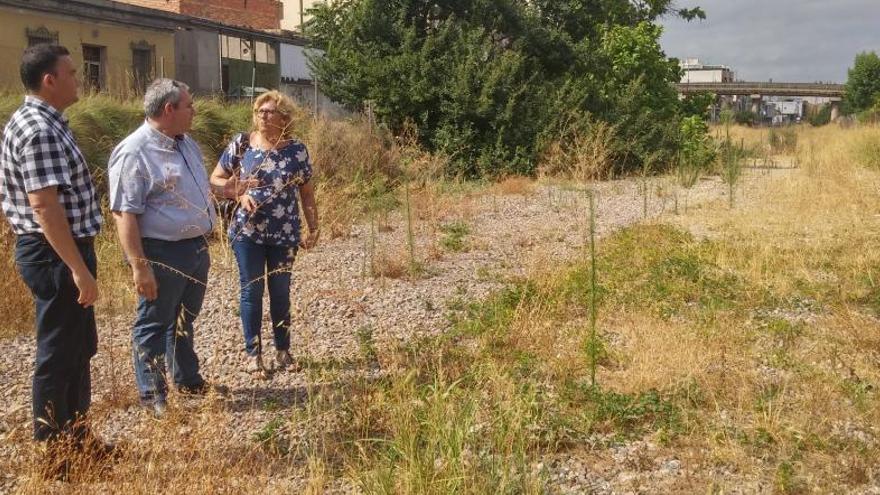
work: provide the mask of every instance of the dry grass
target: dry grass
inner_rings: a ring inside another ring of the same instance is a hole
[[[491,192],[496,192],[503,195],[526,195],[530,194],[534,191],[535,181],[531,178],[519,176],[511,176],[505,178],[500,181],[493,184],[490,188]]]
[[[776,481],[778,491],[809,489],[824,491],[840,486],[856,487],[867,481],[858,466],[871,466],[879,459],[875,426],[880,418],[875,388],[880,379],[876,366],[878,317],[877,279],[880,256],[876,248],[880,239],[880,173],[863,166],[861,143],[880,141],[880,129],[873,127],[844,130],[832,127],[799,129],[797,159],[803,167],[779,180],[765,182],[748,206],[731,212],[716,206],[685,217],[683,225],[707,228],[720,247],[713,260],[742,280],[748,312],[713,328],[725,329],[698,345],[699,355],[725,355],[722,374],[713,376],[708,365],[694,377],[711,396],[704,424],[694,432],[694,440],[712,438],[710,454],[736,467]],[[668,348],[676,360],[687,364],[694,347],[681,346],[679,352]],[[841,456],[843,466],[828,465],[829,457]],[[637,353],[647,359],[658,354],[649,350]],[[756,456],[768,457],[771,463],[756,463]]]
[[[538,168],[539,176],[552,177],[562,177],[580,182],[607,179],[614,173],[614,155],[616,136],[616,132],[614,127],[602,121],[596,121],[585,129],[568,128],[563,131],[558,139],[550,143],[542,154]]]
[[[289,467],[261,443],[248,441],[237,443],[228,440],[236,435],[235,427],[227,420],[229,412],[213,399],[201,405],[181,410],[175,409],[161,422],[141,418],[136,426],[137,438],[129,444],[120,444],[123,456],[114,462],[96,462],[83,455],[73,455],[74,465],[66,484],[43,480],[41,474],[43,453],[34,448],[17,468],[26,475],[27,481],[18,488],[21,493],[104,493],[126,492],[136,494],[154,493],[159,485],[165,493],[252,493],[258,486],[262,490],[272,475],[302,476],[302,472]],[[93,415],[99,421],[103,413],[97,407]],[[278,492],[292,490],[288,487],[274,490]]]
[[[0,298],[0,315],[3,315],[3,325],[0,325],[0,339],[28,333],[33,331],[34,306],[30,292],[21,279],[15,264],[14,257],[15,237],[8,225],[4,224],[0,229],[0,252],[4,253],[0,264],[0,283],[5,291],[4,297]]]

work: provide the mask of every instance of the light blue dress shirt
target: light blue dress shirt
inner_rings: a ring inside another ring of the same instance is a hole
[[[208,234],[217,220],[210,194],[210,187],[201,152],[194,140],[187,135],[171,138],[163,134],[146,122],[142,126],[122,141],[112,152],[108,166],[111,211],[137,214],[141,237],[170,241],[184,240]]]

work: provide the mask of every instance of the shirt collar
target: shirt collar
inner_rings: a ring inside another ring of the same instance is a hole
[[[69,121],[64,115],[55,108],[37,96],[33,95],[25,95],[25,105],[35,108],[51,117],[67,125]]]
[[[154,128],[146,119],[143,125],[146,129],[146,134],[149,140],[163,149],[170,150],[174,150],[185,140],[185,135],[179,135],[174,138],[168,136]]]

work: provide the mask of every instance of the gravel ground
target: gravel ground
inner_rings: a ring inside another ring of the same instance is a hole
[[[539,185],[529,194],[480,194],[465,200],[469,206],[455,209],[444,221],[464,221],[469,227],[465,252],[444,252],[437,248],[438,226],[416,222],[417,257],[425,259],[426,274],[415,279],[365,278],[364,267],[371,238],[368,225],[355,226],[348,237],[324,241],[315,250],[299,254],[295,265],[293,294],[294,312],[293,354],[317,363],[340,363],[341,374],[377,372],[344,365],[361,355],[365,335],[370,335],[377,350],[449,329],[449,313],[457,301],[477,301],[501,287],[513,277],[526,275],[532,268],[561,264],[584,251],[586,210],[583,193],[563,186]],[[204,308],[196,324],[196,343],[206,379],[229,386],[229,441],[247,441],[271,419],[288,413],[302,402],[309,378],[306,372],[279,372],[262,381],[244,372],[244,355],[237,310],[238,280],[234,261],[229,254],[214,257]],[[100,323],[101,348],[93,363],[93,398],[96,409],[104,407],[99,431],[110,440],[132,441],[147,417],[136,405],[128,339],[131,315]],[[680,461],[668,452],[650,456],[652,461],[636,470],[626,460],[631,451],[651,450],[651,446],[636,444],[608,450],[606,468],[594,469],[594,460],[550,457],[540,466],[548,473],[552,490],[564,493],[594,492],[599,493],[639,492],[639,487],[661,486],[687,471]],[[24,454],[30,429],[29,417],[33,343],[29,335],[0,342],[0,456],[8,461]],[[641,221],[644,207],[637,180],[626,180],[594,184],[598,206],[596,219],[598,235]],[[392,214],[376,240],[377,249],[401,258],[406,252],[406,227],[400,216]],[[704,179],[689,192],[688,203],[692,205],[725,197],[726,187],[716,179]],[[648,216],[655,217],[672,212],[674,200],[657,192],[670,184],[666,178],[652,180]],[[14,472],[0,473],[0,491],[12,491],[20,480]],[[295,490],[299,483],[294,479],[271,481],[273,491]],[[761,178],[754,173],[744,179],[739,201],[748,195],[748,184]],[[270,341],[268,320],[264,326],[264,342]],[[267,342],[267,356],[275,350]],[[262,407],[268,400],[274,407]]]

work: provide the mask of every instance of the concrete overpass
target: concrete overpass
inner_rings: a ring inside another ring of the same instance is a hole
[[[678,83],[676,86],[680,94],[688,94],[706,92],[727,96],[738,95],[787,96],[794,97],[815,97],[842,98],[845,90],[843,84],[796,83],[734,82],[727,82],[723,83]]]
[[[810,97],[818,97],[829,98],[831,106],[831,120],[835,120],[839,117],[840,103],[844,95],[845,89],[844,84],[805,83],[769,82],[738,82],[702,83],[679,83],[675,85],[680,94],[685,95],[699,93],[712,93],[718,96],[750,96],[752,101],[752,111],[756,113],[764,96]]]

